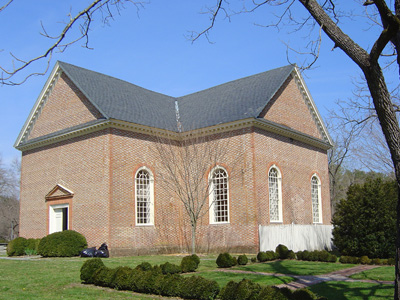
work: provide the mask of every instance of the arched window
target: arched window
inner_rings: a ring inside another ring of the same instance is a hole
[[[268,175],[269,198],[270,223],[271,222],[282,222],[282,198],[281,175],[279,169],[275,166],[270,168]]]
[[[138,225],[154,225],[154,203],[153,180],[153,176],[146,168],[142,168],[137,171],[135,178],[135,189],[136,223]]]
[[[229,198],[228,191],[229,193],[228,182],[228,172],[223,168],[218,166],[212,170],[210,174],[210,223],[229,223]]]
[[[313,175],[311,179],[311,193],[312,207],[313,223],[322,223],[322,218],[321,197],[321,186],[320,181],[317,175]]]

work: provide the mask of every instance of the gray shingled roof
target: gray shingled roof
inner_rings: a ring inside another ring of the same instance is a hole
[[[292,72],[295,67],[290,65],[226,83],[215,87],[177,98],[172,97],[151,91],[121,80],[99,73],[62,62],[59,62],[60,67],[94,105],[106,117],[173,131],[177,131],[175,104],[177,101],[179,109],[180,121],[185,131],[253,117],[257,118],[263,109]]]

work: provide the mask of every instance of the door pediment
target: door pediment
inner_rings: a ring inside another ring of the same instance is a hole
[[[72,191],[65,187],[59,184],[58,184],[53,188],[51,189],[49,193],[45,196],[46,201],[56,200],[60,199],[69,198],[73,197],[74,193]]]

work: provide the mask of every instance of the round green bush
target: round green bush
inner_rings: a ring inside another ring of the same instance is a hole
[[[252,280],[244,279],[239,282],[231,281],[222,289],[219,296],[221,300],[249,300],[258,299],[258,295],[262,289],[260,285],[251,281]]]
[[[97,269],[104,267],[104,264],[100,258],[91,258],[86,261],[82,266],[80,270],[80,278],[83,283],[89,284],[93,284],[93,276]]]
[[[287,259],[289,254],[289,249],[284,245],[280,244],[276,247],[275,251],[277,255],[278,259]]]
[[[130,286],[130,279],[132,272],[134,272],[132,268],[124,266],[121,266],[116,269],[113,287],[118,290],[129,290]]]
[[[293,291],[291,298],[291,299],[296,300],[316,300],[317,298],[317,297],[314,293],[307,289],[303,288],[302,289],[298,289]]]
[[[259,262],[263,262],[267,261],[267,257],[266,252],[260,251],[257,255],[257,259]]]
[[[138,269],[142,271],[147,271],[152,269],[152,267],[150,263],[148,262],[144,262],[135,267],[135,269]]]
[[[198,267],[199,263],[199,260],[197,256],[193,257],[195,256],[189,255],[191,256],[186,256],[182,258],[180,266],[182,272],[185,273],[191,272],[195,272]]]
[[[196,262],[197,266],[198,267],[200,263],[200,259],[196,254],[192,254],[191,256],[194,261]]]
[[[263,286],[258,296],[257,300],[287,300],[288,298],[279,288],[271,286]],[[289,289],[289,295],[291,295],[291,291]]]
[[[38,249],[38,253],[44,257],[68,257],[79,256],[81,251],[87,247],[87,242],[85,237],[81,234],[75,231],[71,230],[65,230],[67,231],[57,232],[53,233],[41,239]]]
[[[7,248],[7,255],[10,256],[20,256],[25,255],[25,252],[27,241],[28,240],[22,237],[18,237],[8,243]]]
[[[207,279],[199,276],[191,276],[189,277],[183,277],[180,286],[180,290],[179,297],[186,299],[212,300],[216,298],[220,291],[219,285],[216,281]]]
[[[174,274],[181,273],[182,271],[180,266],[167,262],[161,265],[160,265],[163,274]]]
[[[243,255],[239,255],[237,261],[238,264],[241,265],[246,265],[248,263],[248,259],[246,255],[244,253]]]
[[[229,268],[235,265],[235,263],[236,263],[234,259],[230,254],[226,252],[227,253],[222,253],[217,257],[216,264],[221,268]]]
[[[39,242],[40,244],[41,239],[39,239],[29,238],[28,240],[27,238],[26,249],[28,249],[33,250],[37,252],[38,250]]]
[[[97,286],[108,287],[113,288],[114,277],[115,277],[117,269],[112,269],[105,266],[102,266],[95,271],[92,277],[93,281],[93,283]]]
[[[371,264],[371,259],[368,258],[368,256],[362,256],[360,259],[360,263],[363,264]]]

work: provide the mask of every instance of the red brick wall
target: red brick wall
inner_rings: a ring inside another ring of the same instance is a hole
[[[73,192],[71,217],[72,229],[80,232],[87,237],[91,246],[98,245],[108,240],[109,228],[109,201],[110,197],[109,188],[110,169],[109,158],[109,135],[107,131],[100,131],[86,136],[29,151],[23,153],[21,164],[21,189],[20,212],[20,236],[31,238],[40,238],[48,234],[47,227],[48,206],[45,197],[57,184],[61,184]],[[63,200],[57,200],[57,204],[61,204]]]
[[[279,124],[281,124],[289,127],[317,138],[322,138],[320,133],[313,119],[310,111],[301,93],[293,76],[290,76],[267,105],[261,114],[261,117]]]
[[[44,197],[59,183],[75,193],[71,199],[70,226],[85,235],[90,246],[98,246],[105,241],[113,254],[129,254],[186,251],[190,245],[191,237],[189,220],[181,202],[170,195],[159,175],[160,158],[153,149],[157,140],[152,136],[116,129],[107,129],[47,146],[23,152],[21,178],[21,207],[20,236],[38,238],[48,234],[48,204]],[[248,128],[216,135],[212,138],[229,141],[227,155],[217,163],[225,167],[229,176],[229,200],[230,220],[229,224],[210,225],[207,212],[198,223],[197,242],[199,251],[258,251],[258,225],[269,225],[268,172],[271,165],[278,165],[282,176],[283,223],[312,224],[311,193],[311,175],[318,173],[322,188],[323,224],[330,224],[329,184],[326,152],[303,143],[258,129]],[[98,117],[75,88],[62,77],[56,85],[32,132],[32,136],[38,136],[91,120]],[[306,116],[309,112],[293,80],[289,80],[272,106],[265,110],[267,118],[315,136],[319,136],[314,121]],[[155,226],[136,226],[135,221],[134,177],[137,169],[146,166],[154,175]],[[76,108],[78,117],[72,116]],[[287,111],[296,112],[291,116]]]
[[[62,74],[55,85],[48,98],[38,118],[35,122],[34,126],[28,138],[31,139],[78,125],[100,118],[101,114],[97,110],[76,87],[65,74]]]

